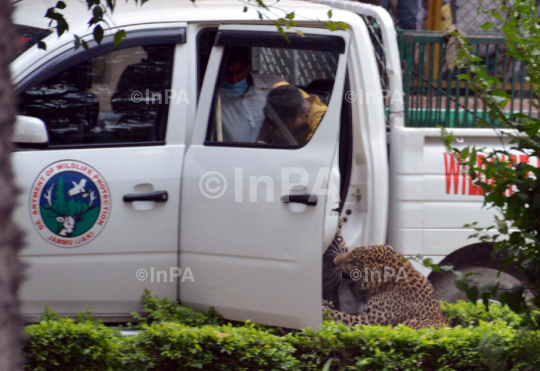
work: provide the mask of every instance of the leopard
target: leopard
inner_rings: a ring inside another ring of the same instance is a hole
[[[334,269],[343,276],[351,278],[356,284],[356,288],[359,292],[366,293],[368,298],[361,314],[355,315],[345,313],[335,310],[331,301],[323,301],[323,312],[330,318],[340,323],[351,326],[360,325],[389,325],[394,326],[402,324],[413,329],[451,327],[442,311],[431,284],[422,274],[418,272],[404,256],[398,253],[389,245],[378,245],[359,247],[350,250],[345,244],[340,232],[342,224],[341,220],[334,244],[341,246],[335,248]]]

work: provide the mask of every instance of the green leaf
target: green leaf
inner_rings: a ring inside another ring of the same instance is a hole
[[[452,270],[453,270],[454,267],[451,265],[443,265],[445,266],[440,266],[440,269],[443,271],[448,272]]]
[[[496,89],[491,92],[491,95],[506,98],[510,98],[510,96],[506,91],[498,89]]]
[[[510,309],[516,313],[521,313],[522,311],[522,305],[524,301],[523,297],[519,294],[521,293],[514,292],[510,292],[507,299],[507,305],[508,305]]]
[[[468,164],[470,168],[472,168],[476,165],[477,159],[477,151],[475,147],[473,147],[471,153]]]
[[[463,148],[460,152],[460,157],[461,159],[465,159],[469,157],[470,152],[470,148],[468,147]]]
[[[490,294],[488,292],[484,292],[482,295],[482,300],[485,307],[486,311],[489,311],[489,302]]]
[[[488,281],[490,282],[485,282],[480,285],[479,289],[485,293],[493,294],[496,293],[497,285],[494,281]]]
[[[333,358],[330,358],[325,364],[322,369],[322,371],[329,371],[330,369],[331,363],[332,365]]]
[[[100,6],[96,6],[93,10],[93,14],[96,21],[96,22],[101,20],[103,17],[103,10]]]
[[[295,14],[296,13],[292,12],[288,14],[287,14],[285,18],[291,20],[295,18]]]
[[[333,22],[334,21],[330,21],[325,23],[326,28],[331,31],[335,31],[339,28],[338,27],[337,23]]]
[[[45,17],[48,18],[53,19],[53,18],[55,15],[56,14],[54,8],[48,8],[46,12]]]
[[[60,36],[67,31],[69,27],[67,22],[63,21],[59,21],[61,22],[58,22],[57,31],[58,36]]]
[[[461,291],[467,293],[468,289],[468,285],[469,281],[467,278],[463,277],[462,278],[458,278],[454,280],[454,283],[457,288]]]
[[[491,85],[495,83],[499,84],[503,84],[502,83],[497,77],[493,76],[486,76],[485,79],[486,82]]]
[[[329,10],[328,13],[327,12],[329,18],[332,18],[333,15],[332,10]]]
[[[494,27],[492,23],[491,22],[487,22],[482,25],[481,26],[482,29],[487,31],[488,30],[492,28],[493,27]]]
[[[507,291],[505,291],[500,295],[499,300],[503,306],[507,304],[508,298],[510,293]]]
[[[469,287],[466,293],[468,298],[472,303],[476,303],[478,299],[478,293],[479,295],[478,287],[476,286],[472,286],[470,287]]]
[[[461,74],[456,77],[459,77],[457,78],[461,80],[465,80],[470,81],[471,80],[471,76],[469,75],[463,74]]]
[[[125,30],[120,30],[116,32],[114,38],[114,46],[115,46],[121,43],[122,40],[126,37],[126,33]]]
[[[94,38],[97,43],[100,44],[102,40],[104,35],[104,31],[100,25],[98,25],[94,28],[93,32]]]
[[[505,98],[498,96],[491,96],[492,99],[495,103],[496,104],[500,106],[504,106],[507,103],[508,99],[509,98]],[[494,113],[494,110],[492,110],[491,109],[490,114]]]
[[[288,43],[290,43],[290,40],[288,36],[285,31],[284,31],[282,26],[278,23],[276,23],[280,21],[278,20],[275,24],[280,34],[285,38]]]
[[[498,13],[495,11],[494,11],[490,14],[493,16],[499,20],[499,21],[504,22],[504,20],[502,16]]]
[[[507,234],[508,232],[508,227],[505,221],[497,219],[496,221],[498,228],[499,231],[503,234]]]

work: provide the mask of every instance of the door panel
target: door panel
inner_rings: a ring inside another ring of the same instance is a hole
[[[110,212],[104,214],[106,223],[100,233],[91,241],[80,246],[68,245],[60,246],[47,240],[51,236],[56,236],[58,240],[69,240],[45,228],[46,234],[41,233],[35,228],[25,230],[27,247],[21,253],[24,260],[28,257],[31,264],[28,273],[29,279],[23,286],[21,293],[24,313],[40,313],[45,301],[59,312],[70,313],[71,308],[85,309],[92,301],[95,314],[129,313],[140,306],[140,298],[145,288],[151,289],[155,294],[175,298],[176,283],[172,282],[164,284],[151,283],[151,278],[139,281],[136,276],[137,269],[144,269],[150,273],[150,269],[169,271],[170,267],[177,265],[177,224],[179,177],[177,169],[171,163],[171,159],[182,160],[183,146],[154,147],[55,151],[40,152],[38,159],[34,151],[14,153],[12,163],[15,169],[25,169],[18,172],[17,183],[27,201],[17,211],[15,216],[20,225],[29,225],[28,195],[32,193],[31,188],[42,169],[58,166],[58,159],[65,158],[65,163],[83,163],[98,171],[108,185]],[[169,198],[166,203],[145,202],[150,208],[137,211],[134,204],[123,202],[122,197],[126,194],[138,193],[135,187],[141,183],[146,183],[155,190],[168,190]],[[103,307],[96,303],[102,302],[111,304],[122,301],[121,296],[130,300],[125,307],[110,305]],[[107,307],[112,307],[114,311],[108,312]],[[36,304],[30,306],[27,299]]]
[[[184,143],[165,142],[165,135],[178,138],[174,133],[186,127],[180,116],[173,114],[178,107],[171,107],[171,120],[167,120],[169,107],[161,92],[171,88],[173,55],[182,55],[181,45],[143,45],[119,50],[81,62],[44,81],[38,82],[22,93],[20,111],[40,118],[46,123],[49,134],[50,146],[47,150],[18,151],[11,156],[17,183],[21,191],[20,206],[15,213],[15,218],[25,229],[26,247],[20,256],[29,264],[28,279],[20,290],[24,314],[34,316],[42,312],[44,301],[61,314],[72,314],[92,306],[94,314],[107,317],[124,316],[140,308],[140,298],[146,288],[161,297],[177,298],[176,270],[178,257],[178,215],[181,166],[185,149]],[[143,201],[123,202],[124,195],[149,193],[166,190],[168,197],[166,202]],[[142,92],[141,100],[135,92]]]
[[[325,236],[325,224],[337,223],[337,213],[331,210],[338,200],[329,199],[329,178],[337,152],[339,122],[334,117],[339,117],[346,65],[346,49],[337,54],[333,87],[326,112],[311,136],[298,139],[297,145],[287,144],[281,136],[277,142],[236,142],[218,134],[220,127],[230,124],[224,121],[227,115],[216,114],[228,101],[228,97],[223,98],[221,90],[215,95],[216,85],[227,86],[221,82],[230,66],[231,50],[238,52],[239,31],[248,36],[253,44],[242,43],[242,47],[250,47],[251,56],[258,55],[261,59],[251,61],[252,69],[255,64],[259,73],[269,66],[258,62],[270,54],[274,56],[294,55],[293,60],[307,50],[310,57],[322,51],[308,49],[310,38],[292,40],[290,46],[268,44],[276,35],[274,27],[248,26],[222,26],[211,54],[203,85],[200,99],[192,142],[186,154],[182,184],[181,252],[180,261],[182,269],[190,268],[196,281],[180,283],[180,297],[184,304],[202,308],[213,306],[227,318],[295,328],[317,327],[322,323],[321,300],[321,253]],[[283,73],[278,76],[290,85],[300,86],[305,92],[312,80],[301,82],[299,74]],[[282,201],[283,196],[316,194],[316,205]],[[344,45],[348,45],[348,33],[331,33],[321,30],[301,29],[307,35],[340,37]],[[242,99],[247,98],[257,81],[270,80],[271,76],[256,77],[251,69],[252,85],[245,91]],[[272,92],[278,85],[272,85],[259,101],[268,106]],[[334,173],[332,178],[339,190],[339,174]],[[263,131],[269,117],[264,114]],[[228,31],[236,32],[233,38],[228,37]],[[250,113],[259,114],[250,107]],[[310,93],[313,102],[315,93]],[[289,123],[283,118],[287,128]],[[296,134],[291,125],[291,133]]]

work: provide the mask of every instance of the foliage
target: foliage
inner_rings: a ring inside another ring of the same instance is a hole
[[[490,323],[481,323],[479,327],[467,329],[459,327],[453,328],[413,330],[401,325],[395,328],[378,326],[366,326],[352,329],[345,325],[327,322],[320,331],[303,331],[294,338],[299,357],[306,369],[319,369],[321,363],[332,358],[332,370],[397,370],[413,369],[434,370],[446,369],[461,370],[486,370],[487,366],[483,361],[482,356],[478,350],[478,345],[488,332],[497,331],[504,335],[505,344],[510,354],[515,353],[513,331],[500,322]]]
[[[173,322],[189,326],[198,327],[206,325],[214,325],[219,326],[226,325],[230,325],[234,327],[247,326],[251,326],[259,330],[268,332],[277,335],[284,335],[296,330],[285,329],[258,324],[253,324],[249,321],[243,322],[225,320],[220,314],[216,312],[215,308],[211,307],[206,311],[195,311],[190,307],[182,305],[176,302],[173,302],[166,298],[160,300],[157,296],[153,297],[148,289],[142,294],[143,311],[142,315],[136,312],[132,313],[135,320],[140,324],[149,324],[161,322]],[[130,326],[135,328],[138,326]]]
[[[290,12],[281,9],[277,6],[278,0],[274,4],[269,5],[262,0],[246,0],[242,1],[247,5],[243,8],[244,13],[248,11],[248,5],[254,7],[260,20],[272,20],[274,24],[287,41],[289,41],[289,38],[284,29],[284,27],[288,30],[294,27],[298,26],[297,19],[297,15],[294,11]],[[348,24],[340,21],[335,21],[331,20],[333,15],[330,9],[327,14],[328,16],[328,20],[324,22],[325,27],[331,31],[335,31],[339,29],[347,29],[349,28]],[[303,33],[299,30],[296,30],[296,33],[303,37]],[[280,12],[281,16],[276,13]],[[194,2],[197,0],[191,0]],[[274,20],[277,16],[277,20]]]
[[[441,308],[452,326],[473,327],[478,326],[481,321],[486,322],[498,321],[503,322],[508,326],[515,329],[519,329],[523,323],[523,317],[514,312],[506,306],[501,306],[497,304],[490,304],[487,311],[483,305],[475,303],[460,300],[455,304],[450,304],[445,302],[441,302]]]
[[[512,369],[519,368],[536,370],[540,370],[540,360],[537,353],[540,349],[540,332],[526,331],[515,336],[513,341],[518,345],[509,347],[507,338],[500,332],[492,330],[486,334],[480,342],[478,348],[481,355],[491,371],[503,371],[512,368]]]
[[[116,3],[116,0],[107,0],[103,2],[96,0],[85,0],[88,10],[92,15],[88,23],[89,27],[93,27],[92,33],[95,41],[99,44],[102,40],[104,35],[104,24],[106,29],[108,24],[105,17],[113,14]],[[69,31],[69,23],[60,11],[64,10],[67,6],[66,2],[59,0],[54,7],[49,7],[44,17],[50,19],[49,26],[55,29],[58,37],[62,36],[65,32]],[[79,37],[78,35],[74,34],[74,44],[76,49],[81,46],[86,49],[89,49],[87,42]],[[114,45],[119,44],[126,35],[125,30],[121,29],[116,31],[114,38]],[[37,46],[42,49],[46,49],[46,44],[41,40]],[[141,0],[141,7],[147,0]],[[134,2],[138,5],[138,0]]]
[[[47,308],[40,322],[26,327],[25,333],[29,340],[25,347],[27,359],[26,370],[45,371],[52,370],[59,371],[94,370],[98,371],[119,369],[124,359],[124,343],[118,332],[91,318],[88,313],[81,313],[77,323],[68,318],[62,318]]]
[[[293,356],[294,348],[287,340],[264,331],[259,330],[250,325],[242,327],[233,327],[229,325],[220,327],[206,326],[195,328],[171,322],[163,322],[150,325],[143,325],[138,336],[134,337],[131,343],[131,359],[128,367],[135,370],[170,370],[174,369],[191,370],[289,370],[298,369],[299,361]]]
[[[524,317],[492,303],[487,313],[483,305],[461,302],[457,304],[442,303],[442,308],[451,323],[459,325],[453,328],[413,330],[405,326],[389,327],[376,326],[352,327],[328,321],[317,332],[308,329],[279,336],[262,327],[248,323],[241,325],[224,324],[222,319],[216,322],[216,312],[197,312],[166,299],[160,300],[145,292],[145,311],[151,318],[144,321],[139,327],[137,336],[121,337],[118,332],[91,318],[90,312],[80,313],[77,322],[58,316],[48,308],[39,324],[27,326],[26,330],[29,340],[26,350],[28,361],[26,368],[33,370],[124,370],[128,371],[151,370],[325,370],[482,370],[495,369],[540,370],[540,332],[523,332],[518,329]]]
[[[271,20],[279,31],[288,42],[289,38],[285,30],[298,26],[297,20],[297,15],[294,11],[289,12],[278,7],[279,0],[274,3],[269,5],[262,0],[237,0],[244,4],[243,13],[247,12],[250,8],[254,8],[260,20]],[[89,27],[93,27],[92,31],[93,39],[100,44],[109,25],[107,18],[111,19],[116,5],[116,0],[85,0],[88,10],[92,15],[88,22]],[[58,37],[69,31],[69,22],[65,18],[61,11],[67,8],[67,2],[60,0],[52,7],[48,8],[44,18],[50,19],[49,27],[56,30]],[[329,20],[323,21],[326,28],[332,31],[349,28],[348,24],[340,21],[331,21],[332,15],[331,9],[327,14]],[[76,34],[74,34],[74,45],[76,50],[81,46],[85,49],[89,49],[88,43]],[[128,35],[124,29],[120,29],[115,32],[114,39],[114,45],[117,45]],[[38,44],[38,48],[46,50],[46,43],[41,40]],[[142,6],[150,0],[140,0],[140,6]],[[303,37],[302,30],[296,29],[296,33]],[[134,0],[136,5],[139,5],[139,0]],[[197,0],[189,0],[195,4]]]
[[[536,290],[540,285],[540,169],[526,162],[516,162],[516,154],[540,158],[540,119],[520,114],[507,114],[504,109],[510,98],[499,79],[489,76],[481,58],[473,54],[473,49],[464,38],[456,34],[463,42],[464,47],[458,52],[458,66],[471,72],[458,77],[470,81],[471,87],[477,92],[488,109],[490,120],[478,120],[477,125],[493,128],[501,140],[501,149],[491,150],[469,146],[462,148],[452,147],[453,135],[443,130],[443,137],[450,152],[457,159],[474,182],[483,192],[485,205],[498,211],[494,225],[482,229],[475,222],[465,227],[475,227],[476,233],[471,236],[485,242],[494,244],[494,255],[504,251],[508,256],[501,269],[510,264],[516,264],[527,279],[529,289]],[[503,23],[502,30],[506,40],[506,55],[522,62],[536,100],[540,94],[540,29],[536,15],[539,11],[533,0],[515,0],[511,2],[496,0],[501,2],[500,6],[488,12]],[[529,312],[535,307],[540,309],[540,292],[536,291],[534,299],[525,304],[523,293],[526,287],[519,285],[501,295],[500,300],[517,313]],[[491,282],[478,289],[466,276],[457,281],[472,301],[482,289],[485,293],[482,298],[486,304],[490,294],[495,296],[498,288]],[[528,324],[540,329],[540,322],[531,318]],[[506,130],[495,129],[495,122],[502,123]],[[488,29],[493,26],[488,22],[483,28]],[[531,105],[539,109],[537,102],[532,101]]]
[[[149,290],[145,290],[142,296],[143,308],[144,316],[137,313],[131,313],[139,323],[150,324],[156,322],[174,322],[190,326],[200,326],[209,324],[216,325],[220,325],[225,324],[225,320],[212,307],[206,312],[197,312],[189,307],[180,305],[175,302],[171,302],[168,298],[161,299],[152,296]]]

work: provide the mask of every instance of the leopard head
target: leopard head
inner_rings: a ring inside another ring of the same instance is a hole
[[[341,270],[343,274],[349,277],[354,281],[356,281],[361,288],[368,289],[380,286],[385,283],[385,276],[392,272],[392,269],[399,269],[401,263],[398,258],[399,254],[395,253],[391,248],[385,245],[378,245],[376,246],[369,246],[357,248],[345,253],[340,254],[334,258],[334,263],[337,269]]]

